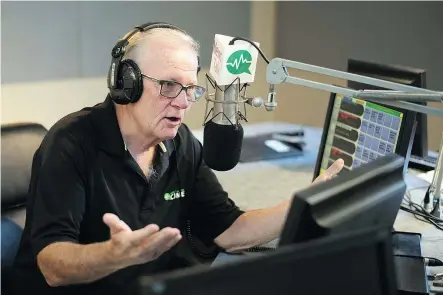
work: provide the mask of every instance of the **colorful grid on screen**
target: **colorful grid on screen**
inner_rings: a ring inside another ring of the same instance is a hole
[[[324,172],[337,158],[342,158],[345,163],[345,171],[359,166],[370,161],[395,151],[401,127],[403,116],[401,112],[373,103],[342,96],[343,95],[336,95],[331,117],[321,164],[320,169],[320,173]]]
[[[403,114],[399,112],[368,102],[366,102],[364,113],[360,129],[356,151],[353,164],[353,167],[357,167],[362,163],[366,163],[379,157],[394,152],[399,134]]]

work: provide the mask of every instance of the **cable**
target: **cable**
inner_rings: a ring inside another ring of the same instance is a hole
[[[441,219],[427,212],[421,205],[414,203],[411,199],[410,192],[414,190],[421,189],[429,187],[427,186],[425,187],[421,187],[409,190],[407,190],[401,206],[400,207],[401,210],[408,212],[413,214],[415,218],[421,221],[429,223],[433,225],[438,229],[443,231],[443,219]],[[407,206],[411,207],[410,208],[406,207]],[[406,206],[405,205],[403,202],[405,202]]]
[[[245,41],[249,43],[257,49],[260,54],[267,64],[269,64],[269,60],[258,46],[252,41],[246,38],[240,37],[234,37],[229,43],[229,45],[233,45],[235,41],[240,40]]]
[[[438,266],[443,266],[443,262],[440,260],[436,258],[430,257],[423,257],[425,260],[426,265],[429,266],[433,267]]]

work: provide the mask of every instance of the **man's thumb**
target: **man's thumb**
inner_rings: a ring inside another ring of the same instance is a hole
[[[122,231],[131,231],[131,230],[127,224],[118,218],[115,214],[107,213],[103,215],[103,222],[110,228],[111,234],[112,235]]]
[[[316,184],[320,182],[326,181],[330,179],[336,175],[343,169],[344,165],[344,162],[341,158],[337,160],[325,171],[313,181],[313,184]]]

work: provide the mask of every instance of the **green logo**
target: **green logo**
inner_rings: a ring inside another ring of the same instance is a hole
[[[164,194],[164,199],[167,201],[171,201],[175,199],[182,198],[185,196],[185,190],[183,189],[179,190],[177,190],[167,193]]]
[[[252,61],[252,58],[250,53],[246,50],[238,50],[231,54],[227,61],[226,66],[228,71],[232,74],[236,75],[244,73],[251,74],[250,70],[249,69],[251,65]]]

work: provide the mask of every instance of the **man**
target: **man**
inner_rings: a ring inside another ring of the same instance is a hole
[[[267,209],[243,212],[230,200],[213,173],[202,160],[202,146],[182,122],[187,109],[202,96],[204,89],[197,86],[198,44],[184,31],[168,26],[161,28],[154,28],[132,36],[122,60],[132,60],[123,71],[129,71],[127,79],[139,74],[142,78],[142,92],[135,102],[125,103],[126,94],[116,100],[112,92],[103,103],[71,114],[58,121],[49,131],[35,155],[33,164],[26,224],[16,260],[17,271],[26,283],[25,288],[42,289],[44,293],[59,291],[61,295],[73,290],[75,294],[94,294],[113,291],[117,294],[125,291],[129,294],[129,287],[141,274],[148,275],[186,266],[185,246],[192,246],[192,239],[182,239],[191,232],[205,245],[215,244],[226,251],[236,251],[257,245],[279,237],[289,202]],[[337,162],[318,181],[331,177],[341,169],[343,162]]]

